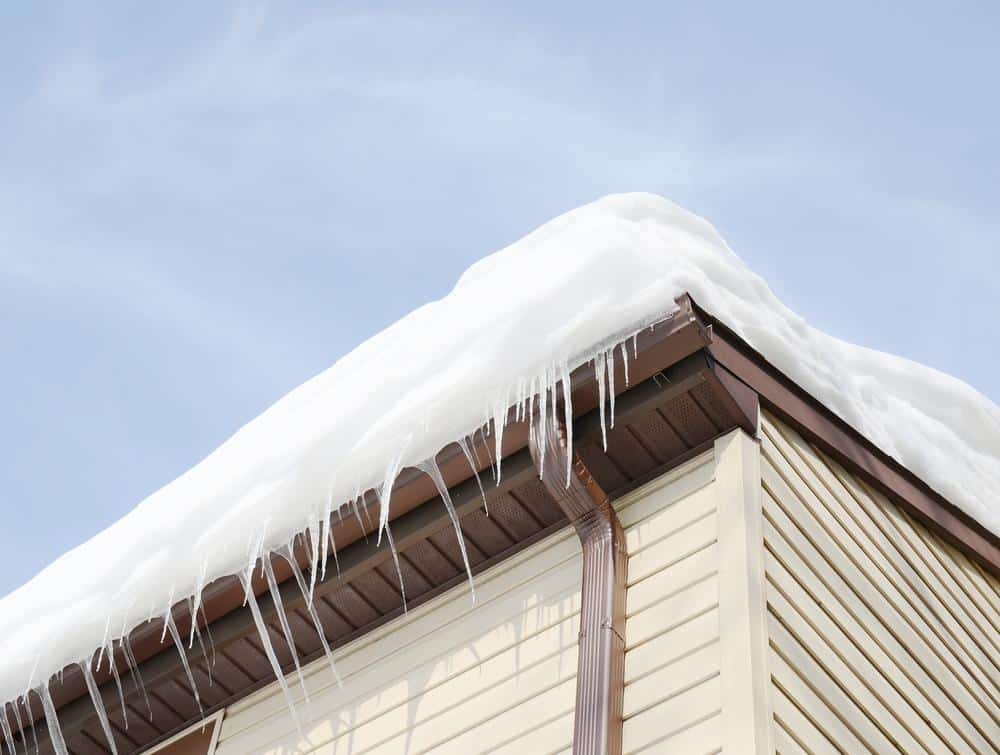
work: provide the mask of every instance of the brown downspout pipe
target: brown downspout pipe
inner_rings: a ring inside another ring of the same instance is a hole
[[[573,746],[575,755],[619,755],[622,751],[622,723],[625,643],[624,636],[627,557],[623,529],[605,493],[591,475],[578,455],[574,454],[569,484],[565,476],[567,449],[565,426],[552,415],[542,420],[536,413],[534,425],[537,431],[540,421],[546,421],[545,447],[540,447],[537,432],[531,434],[529,446],[536,468],[544,469],[543,484],[574,526],[582,544],[583,560],[581,619]]]

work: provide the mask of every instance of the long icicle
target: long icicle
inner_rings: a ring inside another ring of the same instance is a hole
[[[622,353],[623,366],[625,383],[626,388],[630,385],[629,366],[629,360],[627,346],[627,341],[623,341],[620,345]]]
[[[290,713],[300,735],[304,739],[304,733],[287,682],[275,653],[267,627],[260,612],[259,606],[253,590],[250,573],[239,575],[245,592],[245,600],[250,609],[263,649],[275,675],[283,694]]]
[[[311,606],[319,569],[320,545],[320,541],[322,537],[322,523],[320,523],[318,530],[313,527],[308,528],[305,533],[305,537],[309,539],[310,567],[310,581],[309,592],[306,598],[307,604]]]
[[[350,500],[350,504],[361,531],[366,542],[368,541],[368,530],[365,523],[362,519],[360,510],[357,501],[362,497],[360,493]]]
[[[340,577],[340,568],[339,559],[332,521],[328,519],[327,533],[324,539],[324,546],[328,540],[329,542],[329,547],[332,553],[338,578]],[[325,580],[326,557],[324,557],[324,578]]]
[[[398,578],[402,603],[403,612],[407,614],[408,608],[406,599],[405,586],[404,581],[400,565],[399,556],[391,531],[390,525],[386,523],[385,530],[388,543]]]
[[[488,506],[484,488],[482,484],[477,466],[474,462],[472,454],[469,448],[467,438],[461,437],[456,441],[462,451],[474,474],[478,486],[480,490],[484,508],[486,515],[489,516]]]
[[[566,431],[566,451],[567,455],[566,474],[566,488],[570,486],[572,470],[573,448],[573,417],[570,374],[566,363],[564,361],[560,366],[564,400],[564,419]]]
[[[281,628],[290,651],[306,704],[310,706],[310,700],[306,686],[292,632],[289,625],[270,557],[266,555],[263,558],[263,565],[269,589],[276,608]],[[311,607],[311,600],[307,599],[307,603]]]
[[[190,600],[189,603],[192,617],[196,616],[200,608],[203,595],[204,586],[207,570],[207,562],[203,560],[199,575],[198,582],[193,596],[194,600],[193,606],[190,606]],[[189,649],[193,647],[194,636],[198,621],[192,620],[191,632],[191,636],[189,640]]]
[[[615,422],[615,393],[614,360],[614,348],[612,347],[607,353],[607,365],[608,391],[610,406],[610,417],[609,428],[613,430]]]
[[[204,712],[195,680],[190,667],[182,639],[181,639],[171,612],[168,611],[165,618],[167,628],[171,635],[181,659],[182,663],[193,693],[201,718],[204,718]]]
[[[110,613],[106,619],[104,632],[101,644],[99,648],[98,657],[95,668],[99,673],[109,636],[111,616]]]
[[[445,506],[454,528],[469,582],[473,603],[475,602],[475,589],[472,572],[469,562],[463,534],[460,525],[450,494],[435,459],[431,458],[416,465],[431,478]]]
[[[206,664],[210,668],[214,668],[216,664],[216,650],[212,633],[211,626],[204,608],[204,604],[200,608],[201,615],[204,622],[204,626],[209,642],[209,648],[211,652],[211,662]]]
[[[214,686],[214,681],[211,666],[208,661],[208,654],[200,631],[198,627],[197,615],[194,610],[190,597],[187,602],[191,616],[192,632],[198,642],[202,656],[205,660],[206,671],[209,681],[209,686]],[[189,649],[192,647],[189,644]]]
[[[327,641],[323,625],[313,604],[308,607],[309,614],[319,638],[332,673],[339,687],[343,686],[341,678],[336,668],[332,652]],[[282,554],[291,567],[300,591],[304,596],[307,588],[304,576],[290,549],[287,554]]]
[[[99,719],[101,727],[113,755],[117,755],[117,746],[113,735],[105,706],[91,669],[89,659],[86,659],[78,664],[83,674],[86,686]]]
[[[326,580],[326,568],[328,557],[328,548],[332,535],[333,484],[331,482],[330,491],[324,505],[323,514],[320,531],[322,537],[321,544],[321,554],[320,558],[321,568],[321,580]]]
[[[124,698],[124,694],[119,673],[117,668],[117,664],[114,657],[114,641],[112,638],[109,642],[108,654],[111,671],[118,691],[120,708],[122,712],[124,727],[127,732],[128,729],[128,718]]]
[[[547,366],[540,377],[539,400],[539,413],[540,417],[539,421],[536,425],[538,436],[538,442],[539,448],[545,448],[547,431],[548,415],[549,371]],[[544,473],[544,464],[545,454],[541,454],[538,464],[539,479],[543,479]]]
[[[62,733],[48,687],[48,683],[44,682],[38,689],[38,693],[41,699],[51,743],[56,755],[69,755]]]
[[[595,375],[598,391],[598,400],[599,416],[602,436],[603,450],[607,452],[607,436],[605,412],[606,397],[605,390],[606,361],[603,351],[594,356]],[[565,392],[565,382],[564,384],[564,394]]]
[[[502,399],[498,400],[494,405],[493,412],[493,429],[496,453],[496,482],[498,486],[501,479],[502,449],[502,444],[505,427],[507,422],[509,401],[509,393],[505,391]]]
[[[380,506],[379,517],[379,529],[376,544],[380,545],[382,531],[388,523],[392,489],[402,466],[402,456],[408,441],[399,450],[397,454],[387,462],[384,478],[377,491]]]
[[[129,640],[127,635],[123,635],[120,641],[125,652],[126,659],[130,672],[134,684],[141,690],[148,714],[151,723],[153,719],[153,714],[145,685]]]

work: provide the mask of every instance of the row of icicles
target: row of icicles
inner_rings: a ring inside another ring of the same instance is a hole
[[[263,554],[264,532],[248,550],[247,567],[238,576],[263,648],[296,726],[302,736],[302,723],[251,584],[258,561],[291,655],[297,680],[308,709],[310,701],[305,680],[282,601],[271,558],[285,559],[303,596],[333,677],[341,684],[329,643],[313,602],[316,580],[325,581],[327,562],[331,557],[340,575],[332,518],[335,510],[341,521],[346,508],[353,512],[363,532],[367,531],[359,505],[366,500],[359,491],[350,501],[335,508],[329,498],[321,515],[310,517],[310,524],[283,548]],[[565,361],[554,367],[546,368],[540,376],[517,381],[513,404],[506,393],[486,412],[487,420],[470,435],[455,440],[475,475],[488,516],[486,493],[478,472],[481,465],[477,446],[484,445],[496,485],[500,483],[503,433],[513,411],[513,422],[529,421],[529,432],[535,436],[539,446],[545,448],[547,421],[535,422],[536,415],[545,418],[556,411],[557,391],[561,383],[567,446],[566,485],[570,482],[573,440],[570,372]],[[111,753],[118,753],[108,714],[94,675],[106,660],[118,694],[125,730],[129,726],[121,673],[115,660],[116,642],[136,689],[140,691],[152,721],[148,694],[124,626],[119,640],[110,639],[106,625],[104,641],[97,652],[96,663],[91,657],[78,663]],[[57,755],[69,755],[47,683],[42,684],[2,707],[0,730],[9,753],[16,753],[18,738],[27,754],[29,731],[34,751],[38,753],[38,740],[29,699],[32,690],[40,698],[52,747]],[[637,355],[636,334],[605,350],[598,351],[589,361],[594,364],[603,448],[607,450],[606,404],[610,412],[610,428],[614,427],[615,385],[615,350],[620,348],[626,387],[629,382],[629,355],[627,345],[631,339],[633,358]],[[399,581],[404,612],[406,608],[405,587],[388,519],[391,490],[401,469],[401,453],[388,462],[384,481],[376,491],[380,507],[378,543],[385,532]],[[201,601],[204,579],[200,588],[185,601],[193,622],[187,644],[189,651],[198,642],[211,684],[211,669],[215,662],[215,648]],[[473,602],[475,598],[473,577],[459,521],[448,489],[434,457],[415,465],[433,481],[455,530]],[[170,633],[203,719],[205,714],[185,648],[173,617],[173,595],[164,614],[161,644]],[[308,580],[293,553],[297,539],[306,544],[310,560]],[[208,634],[208,651],[198,625],[199,611]],[[493,451],[486,440],[492,428]],[[474,441],[477,433],[482,437],[479,444]],[[545,473],[540,464],[539,478]],[[62,682],[63,670],[56,677]],[[16,734],[9,719],[17,726]]]

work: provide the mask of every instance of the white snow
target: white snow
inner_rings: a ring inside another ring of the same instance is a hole
[[[0,602],[0,700],[12,700],[152,616],[163,616],[173,602],[197,595],[208,581],[229,574],[244,574],[263,551],[284,550],[294,534],[316,524],[364,489],[377,488],[387,509],[393,480],[402,467],[420,466],[434,477],[433,456],[450,442],[463,439],[514,404],[522,406],[574,368],[594,358],[597,374],[603,374],[617,344],[672,311],[674,298],[685,292],[846,421],[993,532],[1000,530],[1000,409],[968,385],[927,367],[844,342],[813,329],[776,299],[769,287],[731,252],[709,223],[654,195],[613,195],[560,216],[514,244],[472,265],[444,299],[425,305],[366,342],[253,420],[201,463],[148,498],[110,528],[70,552]]]

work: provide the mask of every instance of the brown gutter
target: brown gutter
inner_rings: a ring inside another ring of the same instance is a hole
[[[595,481],[578,455],[574,454],[572,473],[567,483],[564,474],[567,452],[565,424],[553,417],[540,418],[536,413],[535,428],[545,421],[546,433],[544,448],[535,433],[530,439],[529,446],[536,467],[549,471],[542,479],[547,490],[574,526],[582,544],[583,558],[581,619],[573,745],[573,752],[579,755],[619,755],[622,750],[622,719],[624,684],[625,612],[627,557],[623,530],[606,494]]]

